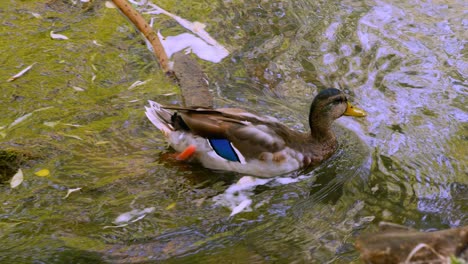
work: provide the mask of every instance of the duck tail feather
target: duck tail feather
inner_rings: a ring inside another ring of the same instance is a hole
[[[157,128],[163,132],[166,136],[175,130],[171,124],[171,117],[173,113],[165,109],[164,109],[162,105],[156,102],[149,100],[149,107],[145,107],[146,111],[145,113],[148,118]]]

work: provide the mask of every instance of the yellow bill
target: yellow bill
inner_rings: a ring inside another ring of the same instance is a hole
[[[349,102],[347,102],[347,108],[344,114],[344,115],[348,116],[363,117],[367,115],[367,113],[363,110],[354,106]]]

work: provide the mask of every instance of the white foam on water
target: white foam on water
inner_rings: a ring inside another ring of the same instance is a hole
[[[265,203],[264,201],[259,201],[258,203],[254,204],[252,197],[254,193],[253,192],[257,186],[265,185],[269,184],[273,186],[282,185],[286,185],[291,183],[295,183],[308,178],[312,177],[312,175],[307,176],[303,175],[298,177],[282,177],[274,178],[270,179],[258,178],[251,176],[244,176],[237,182],[228,187],[225,192],[212,198],[215,204],[229,208],[231,212],[230,216],[233,216],[241,212],[250,212],[253,210],[252,205],[255,210]]]
[[[229,51],[224,46],[220,44],[203,29],[207,26],[199,21],[192,22],[183,18],[173,14],[150,2],[145,1],[137,2],[139,1],[130,0],[131,3],[142,7],[142,12],[154,15],[164,14],[170,17],[176,21],[183,27],[193,33],[185,33],[175,36],[168,36],[164,37],[158,30],[158,36],[168,56],[168,57],[177,52],[184,50],[188,53],[194,53],[201,59],[215,63],[217,63],[229,55]]]

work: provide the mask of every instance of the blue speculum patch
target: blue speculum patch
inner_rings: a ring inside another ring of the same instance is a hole
[[[208,139],[209,142],[213,149],[218,155],[227,160],[236,162],[240,162],[239,158],[229,140],[225,139]]]

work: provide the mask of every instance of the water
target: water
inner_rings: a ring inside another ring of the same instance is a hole
[[[29,72],[13,82],[0,83],[0,148],[27,153],[27,161],[21,165],[26,177],[20,187],[11,189],[7,181],[0,185],[0,222],[1,228],[0,263],[76,263],[80,262],[127,263],[145,261],[173,263],[217,263],[221,261],[236,263],[348,263],[359,258],[353,244],[358,234],[375,230],[379,221],[390,221],[423,230],[433,230],[467,225],[468,197],[466,83],[468,72],[466,41],[467,23],[464,1],[401,2],[395,1],[341,1],[337,2],[289,1],[239,2],[235,1],[159,2],[165,9],[189,20],[207,23],[206,30],[232,53],[219,64],[201,62],[211,81],[210,85],[219,106],[239,106],[277,117],[295,129],[305,129],[308,105],[319,88],[332,86],[344,89],[353,103],[369,112],[365,119],[341,118],[336,129],[340,139],[340,149],[334,157],[316,170],[301,174],[303,180],[283,185],[274,183],[258,186],[250,191],[251,211],[230,216],[232,209],[219,205],[215,199],[243,176],[210,171],[199,166],[175,161],[161,136],[145,118],[143,107],[147,99],[168,103],[180,103],[176,87],[161,73],[138,33],[113,9],[105,8],[103,3],[74,3],[65,1],[10,1],[0,3],[2,60],[0,73],[5,80],[37,61]],[[156,26],[166,35],[184,33],[183,29],[168,17],[158,16]],[[138,213],[124,226],[114,222],[121,215],[132,211]],[[71,38],[63,41],[49,39],[51,30]],[[51,170],[51,177],[38,177],[33,173],[44,168]],[[144,85],[128,89],[137,80],[150,80]],[[8,128],[15,120],[27,115],[20,123]],[[68,189],[83,188],[65,197]]]

